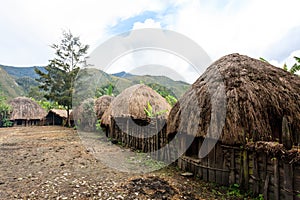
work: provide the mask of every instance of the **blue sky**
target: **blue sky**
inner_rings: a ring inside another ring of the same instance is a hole
[[[98,0],[76,1],[67,0],[63,1],[56,0],[48,1],[29,0],[25,1],[17,0],[6,1],[1,0],[0,24],[1,28],[0,36],[0,64],[18,66],[46,65],[54,55],[49,45],[58,42],[63,29],[70,29],[74,35],[79,35],[83,42],[91,46],[90,51],[115,34],[141,28],[162,28],[175,31],[185,35],[199,44],[214,61],[224,55],[236,52],[248,55],[255,58],[264,57],[276,65],[280,65],[285,62],[292,63],[295,55],[300,56],[300,41],[299,37],[300,29],[300,15],[298,1],[264,1],[254,0],[250,1],[230,0],[195,1],[191,0],[174,1],[138,0],[134,1],[126,0],[96,1]]]

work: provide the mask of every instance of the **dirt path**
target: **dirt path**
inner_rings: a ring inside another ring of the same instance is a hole
[[[106,165],[94,157],[93,149],[85,147],[82,141],[75,130],[65,128],[48,126],[50,127],[38,127],[4,128],[0,129],[0,199],[202,199],[212,199],[217,198],[210,190],[205,183],[186,178],[179,175],[175,168],[169,167],[158,171],[145,174],[134,174],[121,172]],[[117,147],[121,151],[130,156],[133,152]],[[95,137],[95,135],[90,135],[90,137]],[[102,145],[108,145],[106,142]]]

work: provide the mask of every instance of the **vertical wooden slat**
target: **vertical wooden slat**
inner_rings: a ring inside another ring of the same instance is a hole
[[[268,191],[269,185],[270,175],[271,174],[267,173],[264,183],[263,192],[264,199],[268,199]]]
[[[280,198],[280,184],[279,186],[280,182],[279,167],[278,159],[276,158],[271,159],[273,160],[274,172],[274,192],[275,200],[279,200]]]
[[[244,184],[243,184],[245,189],[248,189],[249,185],[249,165],[248,154],[247,150],[244,149],[243,152],[243,178]]]
[[[201,159],[201,163],[203,163],[203,167],[204,166],[202,170],[203,174],[203,179],[204,181],[208,181],[209,179],[209,174],[207,166],[208,168],[208,156],[205,156],[205,157]],[[202,148],[206,149],[204,150],[207,151],[207,143],[202,142],[204,143],[202,143]]]
[[[285,199],[293,199],[294,182],[293,179],[294,175],[293,170],[294,172],[293,165],[294,164],[283,163],[283,167],[284,173],[283,178],[284,178],[283,182],[284,196]]]
[[[216,151],[216,165],[215,165],[217,169],[223,169],[223,164],[224,156],[222,150],[222,148],[218,142],[215,147]],[[219,184],[223,184],[222,178],[224,173],[226,172],[224,172],[217,170],[216,173],[216,183]]]
[[[253,183],[253,193],[254,195],[258,195],[259,193],[259,178],[258,163],[257,154],[256,152],[252,152],[253,154],[253,160],[252,158],[253,166],[253,180],[254,178]]]
[[[215,165],[215,148],[212,148],[210,152],[209,152],[207,157],[208,159],[208,177],[210,182],[216,182],[215,169],[214,171]],[[208,148],[209,150],[212,144],[213,146],[213,142],[210,138],[208,144]]]
[[[228,150],[230,151],[230,171],[229,180],[229,184],[231,185],[235,183],[236,183],[236,181],[235,176],[236,178],[235,171],[235,150],[233,149]]]

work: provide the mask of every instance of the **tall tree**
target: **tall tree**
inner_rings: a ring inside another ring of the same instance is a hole
[[[45,67],[46,71],[47,72],[43,72],[36,67],[35,72],[40,76],[36,80],[42,84],[39,87],[46,91],[45,98],[52,101],[58,102],[59,104],[64,106],[67,112],[68,120],[68,124],[70,127],[70,109],[72,109],[72,95],[74,87],[74,81],[79,70],[82,65],[83,67],[86,63],[86,56],[89,46],[81,43],[79,37],[75,37],[70,31],[63,31],[63,36],[61,40],[60,44],[54,44],[50,46],[55,50],[55,57],[51,60],[49,60],[49,64]]]

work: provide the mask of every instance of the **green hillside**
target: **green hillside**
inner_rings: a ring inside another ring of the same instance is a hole
[[[185,92],[190,86],[189,84],[181,81],[175,81],[167,77],[163,76],[154,76],[146,75],[142,76],[129,76],[125,78],[133,82],[133,84],[137,84],[141,82],[145,83],[146,84],[153,83],[157,83],[166,87],[173,92],[176,96],[178,98],[184,94]]]
[[[5,70],[0,67],[0,91],[9,99],[7,100],[14,98],[18,96],[23,96],[24,94],[24,93],[21,88],[16,82]]]
[[[79,71],[75,85],[75,93],[74,98],[75,102],[81,102],[83,99],[95,97],[95,91],[100,88],[112,84],[114,85],[114,89],[113,93],[116,95],[122,91],[126,88],[136,84],[142,83],[147,84],[159,84],[166,87],[169,90],[178,98],[188,89],[190,85],[184,82],[180,81],[175,81],[171,79],[164,76],[151,76],[149,75],[141,76],[130,74],[124,75],[125,72],[118,73],[113,75],[106,73],[98,69],[92,68],[87,68]],[[33,67],[18,67],[6,66],[0,65],[0,69],[2,70],[1,77],[0,86],[5,94],[10,98],[17,96],[29,94],[28,93],[31,87],[35,87],[39,84],[35,79],[39,77],[35,72]],[[42,67],[37,67],[41,70],[45,72],[45,69]]]
[[[81,102],[85,99],[94,97],[97,89],[104,87],[110,84],[114,85],[114,90],[113,92],[115,95],[121,92],[128,87],[137,84],[141,83],[148,84],[159,84],[164,86],[171,91],[178,98],[188,89],[190,85],[186,83],[179,81],[175,81],[169,78],[162,76],[139,76],[133,75],[124,77],[120,77],[108,74],[100,70],[92,68],[88,68],[80,71],[77,77],[75,87],[75,94],[73,98],[74,102],[72,102],[76,105]]]

